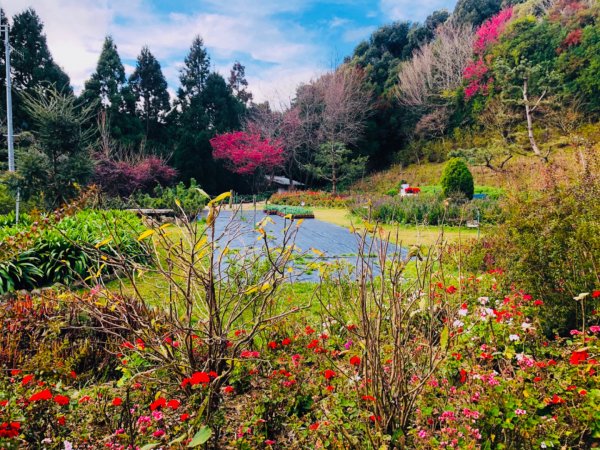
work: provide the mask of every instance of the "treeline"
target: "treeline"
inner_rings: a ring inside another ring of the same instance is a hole
[[[215,192],[226,187],[245,187],[244,183],[212,160],[209,139],[219,133],[239,129],[253,97],[248,93],[244,66],[238,62],[233,65],[228,81],[219,74],[210,70],[210,58],[199,35],[193,39],[179,76],[180,85],[175,98],[171,99],[167,90],[167,83],[159,62],[148,47],[143,47],[137,59],[134,72],[127,78],[116,44],[111,36],[106,36],[96,67],[73,106],[89,121],[72,125],[94,130],[93,136],[81,147],[94,143],[91,158],[105,165],[113,160],[113,166],[125,160],[138,160],[150,154],[162,159],[175,168],[181,180],[198,179],[208,191]],[[40,97],[40,89],[54,89],[63,96],[73,95],[69,77],[52,58],[43,30],[43,22],[32,8],[15,15],[10,22],[10,41],[15,50],[11,55],[14,124],[18,148],[39,147],[35,118],[27,102]],[[2,45],[0,56],[0,83],[5,84],[4,49]],[[0,113],[4,126],[6,98],[4,88],[0,92]],[[94,173],[87,170],[84,176],[73,177],[76,181],[87,182]],[[4,11],[0,10],[2,24],[9,24]],[[1,155],[2,164],[6,161],[5,155]]]

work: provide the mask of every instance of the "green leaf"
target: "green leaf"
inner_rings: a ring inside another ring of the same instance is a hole
[[[205,443],[209,440],[212,435],[212,430],[204,425],[194,436],[192,440],[188,445],[188,448],[192,448],[196,447]]]
[[[155,448],[161,444],[159,443],[150,443],[145,445],[139,450],[150,450]]]
[[[440,338],[440,346],[443,348],[447,348],[449,337],[449,330],[447,326],[446,325],[442,331]]]

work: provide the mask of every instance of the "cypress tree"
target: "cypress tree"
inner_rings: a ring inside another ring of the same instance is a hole
[[[169,111],[170,107],[169,95],[167,91],[167,83],[161,69],[160,64],[145,45],[137,59],[136,67],[129,80],[129,84],[136,104],[138,105],[137,110],[138,115],[143,123],[146,138],[155,143],[164,143],[166,130],[165,121],[165,115]]]

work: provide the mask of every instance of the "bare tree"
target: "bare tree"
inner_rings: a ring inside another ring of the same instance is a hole
[[[448,102],[445,94],[456,89],[462,83],[464,71],[472,57],[474,37],[474,32],[471,26],[446,23],[438,28],[435,40],[423,46],[414,53],[412,59],[402,64],[399,74],[398,95],[399,101],[405,105],[422,107],[426,108],[431,106],[446,105]]]

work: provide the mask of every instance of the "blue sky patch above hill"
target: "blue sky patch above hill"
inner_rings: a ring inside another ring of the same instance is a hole
[[[407,0],[331,0],[325,1],[303,0],[264,0],[256,1],[230,0],[226,2],[219,0],[127,0],[30,0],[27,4],[21,0],[4,0],[2,5],[9,17],[29,6],[36,10],[44,22],[49,45],[55,59],[68,73],[77,92],[82,88],[84,82],[94,70],[104,37],[107,33],[113,36],[128,73],[132,71],[141,47],[147,45],[160,62],[172,93],[177,89],[179,72],[184,58],[195,35],[201,35],[208,49],[214,69],[226,77],[236,59],[246,66],[247,78],[257,101],[269,100],[273,103],[287,103],[293,94],[296,85],[305,82],[340,63],[346,55],[351,54],[355,46],[379,26],[397,20],[423,21],[428,14],[437,9],[453,9],[455,0],[425,0],[418,2]]]

